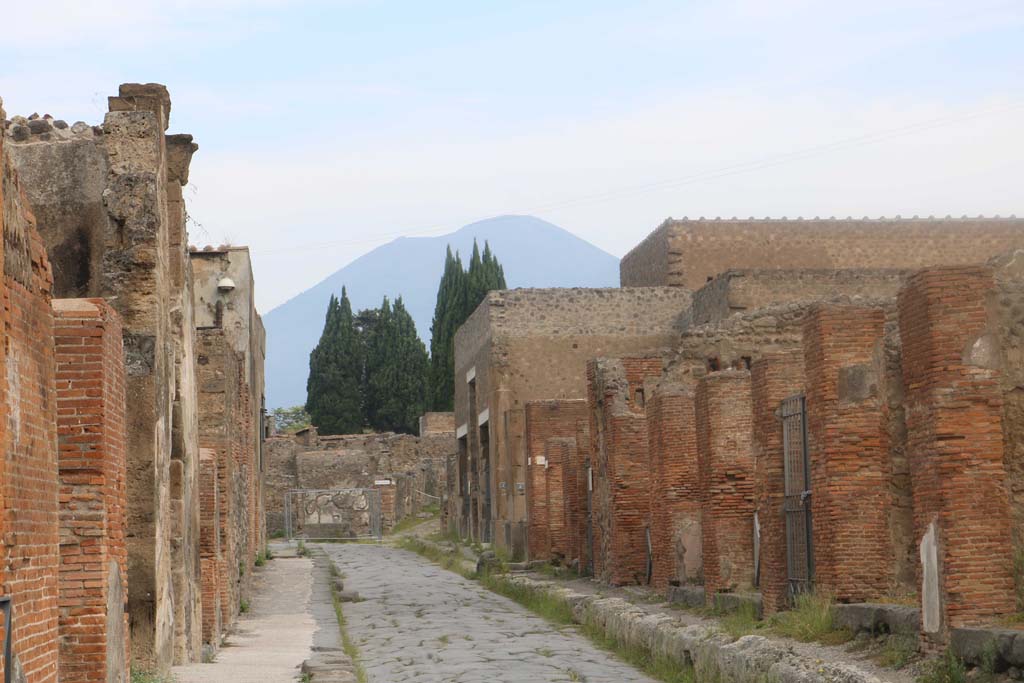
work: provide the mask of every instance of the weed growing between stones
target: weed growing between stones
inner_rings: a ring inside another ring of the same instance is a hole
[[[261,567],[265,565],[269,554],[269,550],[266,554],[262,552],[258,553],[254,561],[254,565],[257,567]]]
[[[793,609],[774,615],[769,621],[771,629],[780,635],[804,642],[818,642],[829,645],[838,645],[848,642],[853,638],[849,630],[836,628],[832,612],[832,601],[829,596],[810,593],[797,595]]]
[[[966,683],[968,679],[966,667],[963,662],[951,652],[947,651],[943,656],[933,661],[917,679],[918,683]]]
[[[146,670],[135,670],[133,669],[131,673],[131,683],[175,683],[174,678],[169,675],[161,675],[157,673]]]
[[[741,603],[737,609],[731,610],[714,609],[711,614],[718,619],[718,627],[734,641],[744,636],[754,634],[764,630],[767,624],[759,619],[756,606],[751,603]]]
[[[358,683],[367,683],[367,674],[360,660],[358,646],[351,638],[348,632],[345,618],[335,582],[332,580],[331,585],[332,600],[342,641],[343,651],[352,661],[355,675]],[[335,564],[330,561],[330,572],[332,579],[338,578],[339,572]]]
[[[598,647],[614,654],[624,661],[645,673],[649,676],[665,683],[713,683],[719,679],[703,679],[692,667],[685,667],[666,657],[654,655],[647,649],[627,644],[611,636],[603,629],[593,624],[585,623],[580,630]]]
[[[919,657],[917,637],[913,634],[893,633],[885,637],[879,653],[874,658],[876,662],[883,666],[900,670]]]
[[[249,600],[241,599],[239,605],[239,612],[242,614],[248,613],[250,610],[250,605]]]
[[[298,540],[297,547],[296,553],[298,557],[309,557],[311,553],[302,540]]]

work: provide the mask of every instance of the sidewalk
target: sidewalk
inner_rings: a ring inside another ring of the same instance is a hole
[[[293,683],[299,678],[301,664],[312,654],[317,624],[314,614],[314,595],[313,562],[308,558],[300,558],[285,544],[271,544],[274,559],[255,571],[253,599],[249,613],[241,615],[216,656],[214,662],[174,667],[173,674],[177,683]]]

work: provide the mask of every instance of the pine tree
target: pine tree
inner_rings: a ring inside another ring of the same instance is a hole
[[[325,321],[324,329],[317,347],[310,353],[310,372],[307,382],[307,395],[306,410],[322,435],[360,432],[364,422],[360,387],[363,371],[363,362],[347,291],[343,288],[341,300],[331,296]]]
[[[433,411],[452,411],[454,401],[454,340],[456,331],[476,309],[490,291],[507,288],[503,269],[486,241],[482,256],[475,239],[468,269],[464,270],[457,252],[453,258],[450,246],[447,253],[445,267],[439,287],[431,333],[430,376],[430,406]]]
[[[382,306],[378,327],[367,360],[367,404],[373,406],[369,424],[374,430],[415,433],[419,417],[427,408],[428,362],[426,347],[417,335],[414,321],[399,296],[391,307],[386,297]]]

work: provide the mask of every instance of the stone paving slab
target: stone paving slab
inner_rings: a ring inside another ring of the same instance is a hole
[[[348,631],[359,647],[361,661],[372,683],[519,683],[579,681],[590,683],[653,683],[651,679],[592,644],[572,628],[558,628],[511,601],[407,551],[385,546],[354,544],[324,544],[323,548],[334,561],[343,575],[346,590],[357,591],[364,601],[344,604]]]
[[[240,616],[235,627],[217,654],[214,662],[175,667],[172,672],[177,683],[293,683],[298,680],[302,663],[311,655],[318,626],[314,613],[313,562],[307,558],[275,556],[276,557],[254,573],[254,595],[249,612]]]

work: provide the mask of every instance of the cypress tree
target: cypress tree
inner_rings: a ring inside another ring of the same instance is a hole
[[[486,241],[482,256],[475,239],[468,269],[464,269],[458,253],[453,256],[449,246],[447,253],[444,272],[439,287],[433,322],[431,327],[430,380],[430,406],[433,411],[452,411],[454,402],[454,340],[456,331],[476,309],[490,291],[507,288],[503,269]]]
[[[413,319],[404,306],[402,299],[398,297],[391,308],[386,298],[382,307],[380,319],[368,359],[367,373],[369,378],[367,402],[375,407],[369,425],[377,430],[416,433],[419,416],[427,409],[428,359],[425,345],[418,337]]]
[[[360,432],[364,423],[360,388],[363,371],[362,355],[353,320],[350,301],[347,296],[347,291],[343,288],[341,300],[332,295],[320,341],[310,356],[310,372],[307,382],[307,396],[306,409],[320,433],[327,435]]]

